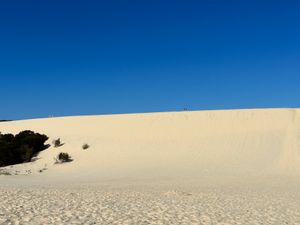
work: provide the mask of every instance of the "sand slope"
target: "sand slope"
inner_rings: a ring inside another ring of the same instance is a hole
[[[32,163],[14,166],[8,170],[22,174],[31,173],[36,174],[39,169],[48,168],[41,176],[56,177],[74,177],[78,179],[83,176],[96,180],[104,178],[137,177],[193,177],[201,175],[252,175],[273,174],[300,175],[300,125],[298,109],[260,109],[256,110],[236,110],[181,112],[117,115],[69,117],[28,120],[0,123],[0,129],[2,133],[10,132],[14,133],[28,129],[43,133],[50,137],[49,142],[58,137],[66,144],[59,148],[51,147],[39,155],[39,160]],[[59,152],[67,152],[74,158],[74,162],[64,165],[54,165],[54,159]],[[87,151],[81,148],[84,143],[88,143],[91,147]]]
[[[8,225],[19,224],[29,225],[44,224],[117,224],[121,225],[168,224],[238,225],[245,224],[300,224],[300,125],[298,109],[262,109],[258,110],[241,110],[186,112],[99,116],[53,118],[0,123],[0,131],[16,133],[28,129],[47,134],[50,138],[49,143],[58,136],[65,144],[59,148],[51,147],[40,154],[37,161],[4,168],[7,172],[20,175],[6,176],[0,175],[0,224]],[[70,164],[54,165],[54,159],[59,152],[67,152],[75,159]],[[81,147],[85,142],[92,146],[84,151]],[[46,168],[42,173],[37,171]]]

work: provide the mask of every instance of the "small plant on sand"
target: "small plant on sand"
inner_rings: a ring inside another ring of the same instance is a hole
[[[84,145],[83,143],[82,149],[85,150],[89,148],[90,148],[90,144],[89,146],[86,142]]]
[[[53,140],[53,142],[52,142],[55,148],[61,147],[63,144],[61,142],[60,138]]]
[[[69,154],[68,153],[64,153],[63,152],[59,153],[59,154],[55,160],[56,160],[56,164],[61,163],[63,163],[72,162],[73,160]]]

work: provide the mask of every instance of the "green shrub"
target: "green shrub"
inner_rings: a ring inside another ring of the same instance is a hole
[[[28,162],[41,151],[49,147],[45,143],[49,138],[45,135],[40,134],[32,131],[27,130],[21,132],[15,136],[11,134],[0,134],[0,167],[21,163]]]

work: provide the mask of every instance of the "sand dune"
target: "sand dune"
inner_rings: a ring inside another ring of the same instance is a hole
[[[41,153],[37,162],[13,167],[24,174],[24,169],[34,173],[43,168],[47,168],[46,176],[55,176],[59,170],[59,175],[66,174],[70,175],[89,174],[96,179],[118,177],[129,177],[184,176],[191,177],[206,174],[226,175],[243,174],[257,175],[262,174],[281,174],[296,175],[300,174],[300,130],[299,111],[295,109],[263,109],[259,110],[241,110],[186,112],[142,114],[53,118],[9,122],[0,124],[0,129],[3,133],[8,132],[16,133],[22,130],[30,129],[50,136],[49,142],[58,137],[66,144],[58,149],[52,147]],[[60,151],[67,152],[74,158],[74,162],[67,165],[60,166],[54,165],[54,158]],[[84,143],[88,143],[92,147],[85,151],[81,148]]]
[[[300,111],[296,109],[259,109],[257,110],[228,110],[138,114],[70,117],[39,119],[0,123],[0,132],[16,133],[28,129],[48,135],[50,144],[53,139],[60,138],[65,145],[58,148],[51,147],[41,153],[34,162],[7,167],[1,169],[16,176],[0,176],[0,201],[4,202],[0,208],[0,224],[15,224],[16,221],[22,224],[109,224],[300,224],[300,181]],[[67,152],[74,158],[73,162],[61,165],[54,164],[54,159],[59,152]],[[86,150],[81,149],[84,142],[92,146]],[[57,211],[54,204],[58,204],[61,211]],[[26,196],[35,196],[31,201]],[[17,208],[22,204],[26,208]],[[75,204],[78,200],[83,204]]]

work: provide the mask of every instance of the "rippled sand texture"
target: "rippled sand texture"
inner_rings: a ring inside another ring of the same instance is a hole
[[[71,224],[168,224],[244,224],[300,224],[300,197],[299,192],[295,191],[284,192],[283,190],[253,189],[240,189],[228,187],[216,188],[198,188],[162,187],[149,186],[137,187],[123,187],[94,185],[90,187],[85,186],[52,188],[48,187],[4,188],[0,188],[0,224]]]

